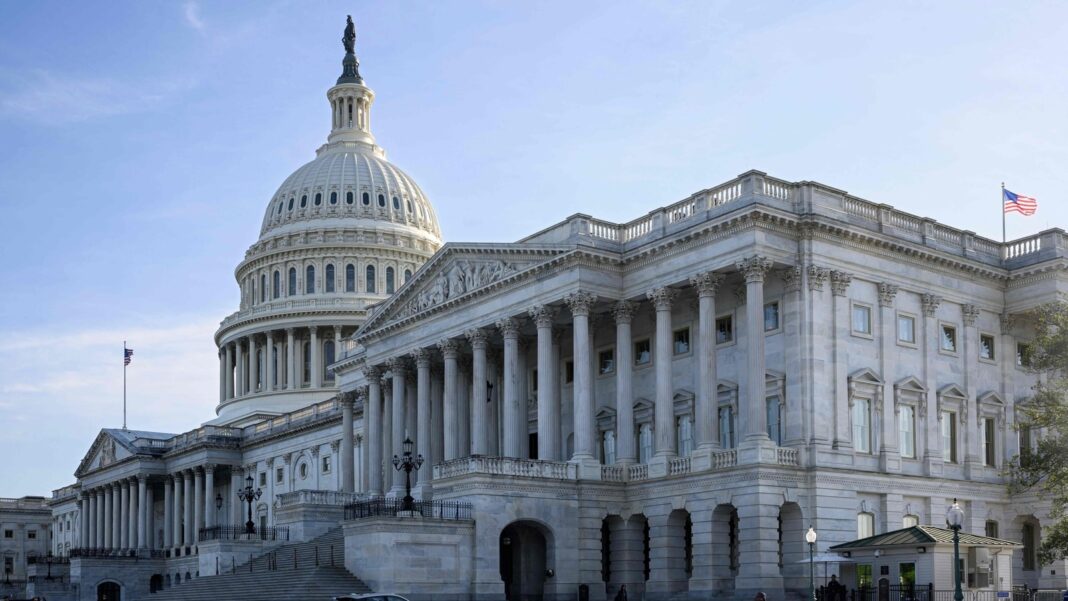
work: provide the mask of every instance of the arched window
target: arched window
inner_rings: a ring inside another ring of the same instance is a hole
[[[412,274],[411,270],[407,269],[404,272],[404,283],[407,283],[411,278]]]
[[[276,213],[280,215],[282,213],[283,207],[283,203],[284,202],[280,201],[277,206],[277,210]]]
[[[345,271],[345,292],[355,292],[355,266],[352,264],[347,264]]]
[[[307,204],[307,195],[302,195],[300,203],[300,208],[305,208]]]
[[[276,269],[273,274],[273,279],[272,298],[276,299],[280,297],[281,292],[280,281],[280,272]]]
[[[288,205],[288,210],[291,211],[293,210],[294,205],[294,201],[295,199],[291,197],[289,200]]]
[[[379,194],[377,198],[379,208],[380,207],[385,207],[386,205],[386,201],[384,195],[380,194]]]
[[[370,197],[368,192],[363,192],[362,195],[362,204],[367,207],[370,203]]]
[[[323,350],[323,370],[325,381],[333,382],[335,378],[333,371],[327,368],[335,361],[335,350],[334,341],[330,340],[324,341]]]
[[[376,293],[375,278],[375,270],[374,266],[368,265],[366,269],[366,292],[371,293]]]
[[[336,205],[337,203],[337,191],[332,191],[330,197],[330,204],[332,205]]]
[[[265,274],[261,274],[260,283],[260,293],[261,297],[260,301],[264,303],[267,299],[267,280]]]
[[[335,292],[335,268],[333,264],[328,264],[325,269],[325,282],[324,280],[325,292],[330,293]]]
[[[392,202],[394,210],[400,210],[400,205],[399,200],[395,195],[392,199]]]
[[[310,354],[311,347],[309,342],[304,342],[302,346],[303,367],[302,382],[306,385],[310,383],[311,352]]]
[[[314,266],[310,265],[306,267],[305,290],[305,294],[313,294],[315,291],[315,270]]]
[[[393,294],[395,290],[395,282],[394,271],[393,267],[387,267],[386,272],[386,294]]]
[[[350,191],[346,193],[346,203],[350,205],[354,204],[354,197],[353,192]]]
[[[406,199],[406,202],[407,210],[409,214],[413,214],[413,207],[412,203],[410,199]]]
[[[288,273],[288,296],[293,296],[297,294],[297,274],[295,268],[291,267]]]
[[[320,205],[321,203],[322,198],[322,194],[318,191],[315,195],[315,199],[314,201],[316,205]]]

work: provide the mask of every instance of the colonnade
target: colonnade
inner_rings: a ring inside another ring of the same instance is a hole
[[[521,359],[526,347],[520,333],[520,318],[529,317],[536,325],[537,379],[537,459],[561,461],[560,400],[560,332],[570,325],[573,355],[573,452],[568,460],[581,464],[597,462],[593,386],[596,360],[590,323],[598,308],[613,317],[616,327],[616,463],[637,462],[633,407],[633,345],[631,323],[640,303],[627,299],[603,299],[580,289],[553,303],[535,304],[522,316],[514,316],[464,331],[463,337],[447,337],[436,344],[441,363],[432,360],[434,348],[418,348],[364,368],[365,430],[369,450],[364,455],[365,490],[372,494],[396,494],[403,489],[403,474],[392,469],[391,460],[405,438],[411,438],[430,465],[472,454],[527,458],[529,453],[527,406],[525,396],[526,361]],[[764,279],[772,264],[768,258],[754,256],[736,263],[745,280],[745,325],[746,379],[744,444],[760,444],[770,440],[767,433],[765,373]],[[695,401],[696,441],[698,450],[718,447],[717,375],[715,345],[716,294],[724,278],[712,271],[694,275],[689,282],[698,297],[697,389]],[[671,311],[679,289],[659,286],[645,295],[655,310],[655,454],[652,461],[665,461],[677,455],[671,363],[673,336]],[[500,398],[500,439],[489,377],[503,372],[503,392]],[[489,350],[489,337],[495,329],[503,340],[503,361]],[[571,324],[557,323],[566,306]],[[419,484],[425,485],[430,469],[417,474]],[[353,490],[346,474],[343,490]]]
[[[82,547],[117,551],[130,551],[151,548],[151,511],[152,497],[146,474],[114,481],[83,491],[80,496],[79,507],[82,516],[87,516],[80,520],[80,537]]]
[[[342,326],[289,328],[251,333],[228,341],[220,349],[220,403],[254,394],[276,391],[292,391],[303,387],[320,388],[333,377],[324,369],[329,361],[324,343],[332,342],[335,359],[341,347]],[[308,342],[308,358],[304,357],[304,342]],[[264,361],[257,360],[260,353],[264,353]],[[305,363],[309,365],[305,374]]]

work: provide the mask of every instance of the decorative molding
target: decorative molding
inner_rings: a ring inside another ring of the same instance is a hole
[[[437,345],[444,359],[454,359],[458,357],[459,353],[459,344],[455,339],[449,338],[445,338],[439,341]]]
[[[942,301],[942,297],[928,293],[921,294],[922,309],[925,316],[930,317],[934,317],[938,308]]]
[[[845,272],[834,270],[830,272],[830,278],[832,293],[835,296],[845,296],[853,278],[852,274]]]
[[[705,271],[690,277],[690,283],[698,292],[698,297],[715,297],[718,290],[724,279],[723,276],[717,274],[711,271]]]
[[[466,331],[465,334],[473,350],[485,350],[487,346],[487,336],[484,330],[480,328],[474,328]]]
[[[611,311],[616,323],[631,323],[635,314],[638,309],[638,303],[624,300],[620,300],[613,305]]]
[[[597,297],[593,294],[587,291],[579,290],[568,295],[564,299],[570,310],[574,316],[589,316],[591,308]]]
[[[829,274],[829,270],[815,265],[809,265],[806,270],[807,274],[809,291],[822,291]]]
[[[784,283],[784,290],[788,293],[794,293],[800,291],[802,276],[801,266],[793,265],[780,270],[780,276]]]
[[[514,318],[505,318],[497,321],[495,325],[505,339],[511,339],[518,338],[519,334],[520,324],[518,320]]]
[[[656,311],[670,311],[673,300],[677,297],[678,291],[669,287],[660,287],[649,291],[646,296],[652,303]]]
[[[555,309],[549,306],[540,304],[532,307],[528,310],[528,314],[535,323],[537,328],[552,328],[556,313]]]
[[[736,262],[736,267],[744,276],[746,283],[754,283],[763,282],[768,271],[771,269],[772,261],[766,257],[757,255],[740,260]]]
[[[889,308],[893,307],[895,298],[898,292],[899,288],[897,285],[885,282],[880,282],[878,285],[879,303],[880,307]]]
[[[976,321],[980,314],[980,310],[973,304],[961,304],[962,316],[962,320],[965,326],[974,326]]]
[[[411,360],[415,363],[417,369],[426,368],[430,366],[431,355],[429,350],[425,348],[417,348],[410,353]]]

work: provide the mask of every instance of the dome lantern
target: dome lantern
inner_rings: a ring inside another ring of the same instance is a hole
[[[358,70],[359,62],[355,55],[355,28],[350,15],[342,40],[346,51],[343,61],[343,73],[338,79],[336,85],[329,90],[327,94],[332,113],[332,129],[327,143],[350,142],[367,145],[384,157],[384,152],[375,145],[375,140],[370,130],[370,110],[374,100],[374,92],[366,85]]]

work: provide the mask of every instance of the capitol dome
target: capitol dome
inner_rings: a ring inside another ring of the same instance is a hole
[[[316,157],[286,178],[267,204],[258,240],[250,246],[234,273],[240,289],[240,308],[223,320],[214,337],[219,347],[220,387],[215,425],[246,425],[330,399],[338,393],[330,365],[344,355],[343,341],[362,325],[370,308],[397,292],[442,244],[436,213],[424,193],[411,177],[389,162],[371,132],[371,111],[375,95],[360,75],[354,49],[356,32],[350,21],[343,40],[346,50],[341,77],[327,93],[331,114],[331,129],[326,142],[316,152]]]

